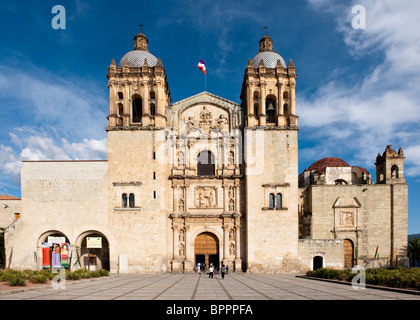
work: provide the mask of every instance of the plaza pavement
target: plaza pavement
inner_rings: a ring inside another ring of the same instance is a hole
[[[81,280],[70,283],[65,283],[65,288],[54,288],[50,286],[34,289],[23,289],[18,293],[4,292],[0,296],[0,300],[191,300],[210,300],[214,301],[249,300],[420,300],[420,295],[411,294],[368,288],[355,290],[352,286],[328,282],[300,278],[289,274],[266,274],[230,273],[223,278],[217,273],[212,280],[207,274],[183,273],[163,273],[161,274],[112,274],[108,277],[104,277],[86,280]]]

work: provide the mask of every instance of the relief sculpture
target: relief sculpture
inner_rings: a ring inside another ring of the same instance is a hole
[[[198,196],[197,201],[197,205],[195,205],[199,208],[212,208],[216,207],[216,188],[208,187],[201,187],[197,188],[197,194]]]

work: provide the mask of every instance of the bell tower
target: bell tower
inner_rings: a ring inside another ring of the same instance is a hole
[[[296,104],[295,97],[296,80],[297,76],[295,67],[291,59],[287,67],[283,59],[277,52],[273,51],[273,41],[270,36],[266,35],[261,38],[259,45],[259,53],[252,59],[248,60],[243,81],[241,93],[242,107],[245,110],[246,126],[251,127],[259,126],[268,127],[290,127],[297,128]]]
[[[377,184],[405,183],[404,172],[404,153],[400,147],[398,152],[392,149],[392,145],[388,145],[382,155],[378,154],[375,165],[376,165],[376,176]]]
[[[298,259],[298,130],[295,101],[296,69],[291,59],[287,67],[281,56],[273,50],[273,41],[270,36],[264,35],[259,42],[259,52],[253,59],[249,59],[245,71],[240,97],[242,101],[241,106],[245,115],[244,142],[246,146],[245,150],[246,194],[246,219],[248,244],[247,249],[247,268],[251,271],[266,271],[285,270],[292,267],[288,264]]]
[[[108,135],[108,224],[116,227],[114,232],[125,236],[123,243],[131,243],[138,248],[135,255],[122,244],[119,253],[127,258],[129,268],[139,268],[143,270],[158,270],[163,268],[160,263],[167,260],[167,240],[165,230],[167,214],[167,185],[165,143],[165,131],[167,122],[166,111],[171,101],[166,74],[161,60],[149,52],[147,36],[139,32],[134,38],[134,48],[123,56],[117,65],[114,59],[108,69],[109,107],[108,124],[106,128]],[[111,255],[111,261],[118,262],[121,257]],[[147,229],[147,232],[142,232],[142,228]]]
[[[139,33],[134,38],[134,50],[130,51],[123,56],[118,66],[113,58],[108,70],[109,103],[108,130],[118,130],[129,127],[165,127],[167,122],[165,114],[166,107],[170,105],[171,99],[166,74],[161,60],[157,58],[148,51],[148,39],[143,33]]]

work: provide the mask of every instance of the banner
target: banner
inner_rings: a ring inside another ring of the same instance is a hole
[[[87,248],[102,248],[102,237],[88,237],[86,238],[87,242]]]
[[[67,243],[62,243],[60,248],[61,258],[61,267],[64,268],[68,268],[69,266],[69,244]]]
[[[42,245],[42,267],[45,268],[49,268],[51,267],[50,256],[50,244],[47,242],[43,242]]]
[[[57,243],[53,243],[52,246],[52,268],[56,269],[60,269],[61,267],[61,260],[60,249],[60,245]]]

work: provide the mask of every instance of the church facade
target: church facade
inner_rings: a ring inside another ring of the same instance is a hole
[[[4,199],[9,205],[1,226],[5,229],[5,260],[8,267],[20,269],[40,268],[50,266],[49,249],[53,243],[68,243],[71,268],[103,268],[115,272],[190,272],[199,263],[216,265],[227,264],[236,271],[261,272],[299,272],[320,267],[340,268],[372,264],[383,266],[405,263],[407,239],[407,185],[404,179],[404,155],[401,149],[396,153],[390,145],[376,160],[377,180],[374,184],[367,169],[350,166],[341,159],[329,158],[319,160],[299,175],[298,168],[298,120],[295,95],[297,74],[292,59],[286,64],[281,56],[273,50],[273,40],[267,35],[260,40],[258,54],[246,64],[239,104],[206,92],[172,103],[163,62],[148,51],[148,38],[141,32],[134,37],[134,49],[125,54],[118,64],[113,60],[108,68],[109,110],[106,129],[108,136],[108,159],[104,161],[24,161],[21,174],[22,199]]]

